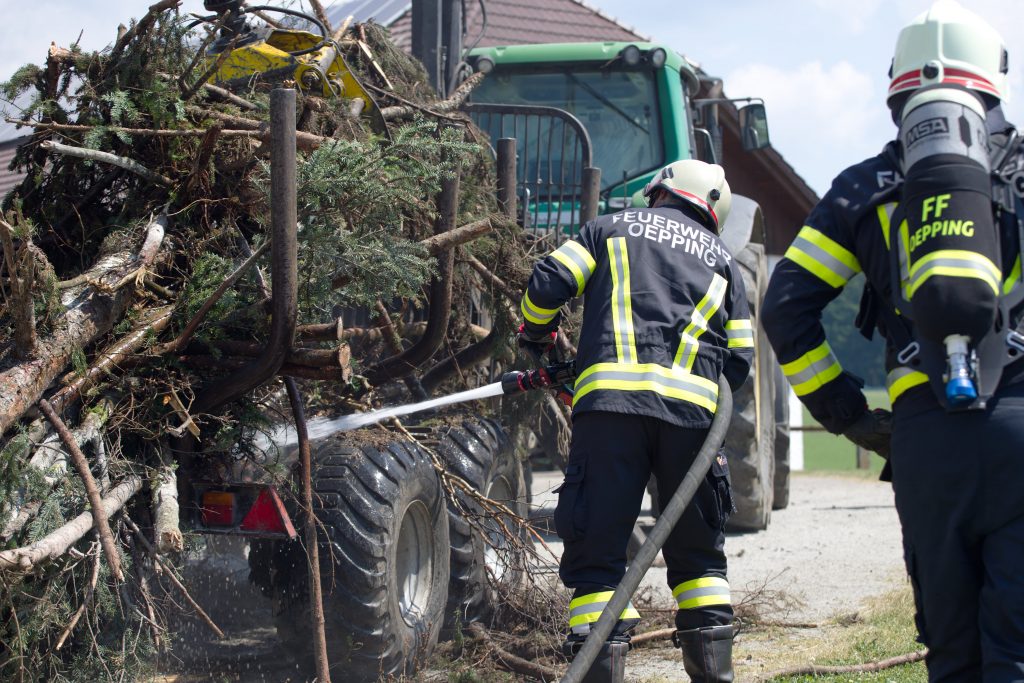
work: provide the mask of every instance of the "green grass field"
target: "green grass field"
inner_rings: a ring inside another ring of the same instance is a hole
[[[833,435],[827,432],[814,432],[808,431],[803,433],[804,445],[805,471],[856,471],[856,450],[854,445],[844,437]],[[871,408],[889,408],[888,396],[884,388],[866,389],[865,391]],[[876,474],[881,471],[884,460],[872,453],[869,472]],[[804,407],[803,414],[804,426],[819,425]]]

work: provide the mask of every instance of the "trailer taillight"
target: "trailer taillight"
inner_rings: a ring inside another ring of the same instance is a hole
[[[212,534],[223,534],[292,539],[298,536],[280,496],[272,485],[251,483],[220,483],[194,482],[193,489],[192,525],[195,531]]]
[[[293,538],[296,534],[282,502],[274,489],[268,487],[260,492],[255,502],[243,520],[240,526],[241,531],[275,534],[281,533]]]
[[[207,526],[214,526],[229,527],[234,525],[235,503],[235,493],[223,491],[206,491],[202,494],[201,503],[201,511],[203,524]]]

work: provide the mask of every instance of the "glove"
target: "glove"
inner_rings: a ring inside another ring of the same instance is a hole
[[[842,432],[845,437],[855,444],[867,450],[875,452],[883,458],[888,460],[891,448],[892,422],[892,413],[886,410],[877,409],[865,412],[865,413]]]
[[[517,336],[517,346],[532,358],[534,362],[539,364],[543,362],[544,356],[554,347],[557,336],[557,330],[543,333],[529,332],[523,323],[519,328]]]

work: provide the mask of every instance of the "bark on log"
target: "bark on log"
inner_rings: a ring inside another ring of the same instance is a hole
[[[161,447],[160,459],[161,463],[152,481],[152,501],[154,521],[154,534],[158,551],[163,554],[181,552],[185,544],[179,525],[179,511],[177,479],[173,462]]]
[[[459,227],[444,233],[431,236],[419,242],[428,252],[431,256],[435,256],[450,249],[478,238],[493,231],[494,225],[491,218],[486,218]]]
[[[13,425],[27,409],[37,402],[49,385],[67,366],[73,353],[93,342],[109,331],[120,318],[132,295],[129,289],[111,289],[127,274],[149,265],[147,261],[136,262],[130,252],[120,252],[101,258],[87,274],[88,283],[98,283],[98,288],[88,284],[65,290],[61,296],[66,310],[52,334],[40,339],[35,358],[0,372],[0,435]]]
[[[65,386],[53,396],[50,403],[59,410],[91,388],[102,378],[124,363],[143,346],[147,339],[162,332],[170,322],[173,312],[174,306],[165,306],[153,310],[146,315],[142,326],[112,344],[103,351],[83,375],[69,375],[64,378]]]
[[[26,571],[46,561],[60,557],[75,543],[81,539],[93,526],[93,514],[87,510],[68,523],[31,545],[0,552],[0,569]],[[142,489],[142,478],[132,475],[123,481],[102,499],[103,510],[108,517],[124,507],[128,500]]]
[[[4,263],[6,267],[8,284],[10,292],[9,305],[14,324],[14,348],[15,356],[20,359],[31,358],[35,351],[37,340],[35,325],[35,305],[33,295],[35,276],[35,260],[32,253],[32,245],[30,240],[23,240],[17,250],[14,245],[14,236],[15,228],[0,217],[0,246],[3,250]]]

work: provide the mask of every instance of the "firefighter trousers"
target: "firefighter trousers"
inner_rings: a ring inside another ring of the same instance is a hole
[[[664,509],[680,484],[703,443],[709,429],[687,429],[653,417],[604,412],[586,412],[574,416],[571,449],[564,482],[559,489],[554,524],[564,544],[559,573],[564,584],[574,590],[575,598],[614,589],[625,574],[627,544],[642,504],[644,492],[652,473],[656,479],[660,509]],[[724,455],[719,455],[663,547],[669,585],[680,606],[676,621],[680,630],[731,624],[732,613],[726,580],[727,563],[724,551],[724,525],[732,509],[728,468]]]
[[[896,407],[891,461],[896,504],[902,526],[906,563],[914,590],[920,639],[930,650],[926,661],[931,683],[1024,683],[1024,382],[1000,390],[985,411],[947,413],[937,406],[904,414]]]

